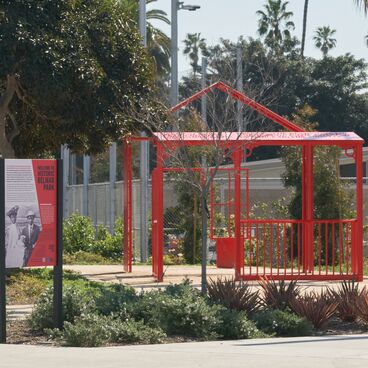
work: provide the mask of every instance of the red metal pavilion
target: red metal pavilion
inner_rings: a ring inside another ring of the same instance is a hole
[[[210,237],[216,244],[218,266],[234,267],[236,279],[255,280],[265,277],[288,280],[363,280],[363,188],[362,155],[363,139],[353,132],[308,132],[236,90],[220,81],[191,96],[170,110],[174,112],[186,106],[195,100],[215,89],[226,93],[279,125],[287,131],[277,132],[228,132],[217,136],[213,133],[172,132],[156,133],[149,140],[154,144],[157,153],[156,166],[152,173],[152,274],[158,282],[163,280],[164,230],[163,183],[164,173],[174,169],[165,167],[165,159],[168,149],[173,150],[183,146],[204,146],[216,143],[226,149],[231,146],[233,167],[220,168],[229,185],[227,200],[219,202],[216,197],[214,185],[210,195]],[[249,219],[249,172],[242,164],[244,155],[249,156],[254,148],[262,146],[291,146],[302,147],[302,219],[278,220],[273,219],[257,220]],[[338,146],[350,157],[354,158],[356,167],[356,217],[352,219],[314,219],[313,149],[317,146]],[[132,272],[132,146],[133,138],[124,142],[124,271]],[[227,210],[228,237],[216,236],[214,218],[216,211],[225,205]]]

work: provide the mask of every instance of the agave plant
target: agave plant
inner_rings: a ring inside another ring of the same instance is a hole
[[[252,291],[251,287],[246,283],[238,283],[232,278],[225,278],[216,280],[210,279],[208,283],[208,295],[211,300],[217,303],[219,303],[230,309],[246,312],[248,316],[256,312],[260,308],[259,291]]]
[[[360,292],[355,301],[355,308],[359,319],[363,322],[367,324],[368,324],[368,291],[366,287],[364,287]]]
[[[327,289],[330,296],[336,300],[338,304],[337,309],[337,314],[340,319],[346,322],[354,322],[358,316],[356,306],[356,301],[359,295],[359,285],[354,281],[344,281],[341,285],[337,290],[331,289]]]
[[[329,293],[325,291],[323,291],[319,294],[313,291],[299,296],[291,301],[291,305],[292,309],[298,316],[303,317],[310,321],[315,328],[321,328],[333,317],[336,312],[338,305],[338,301],[331,297]]]
[[[263,278],[259,283],[263,291],[262,303],[264,307],[271,309],[275,309],[284,310],[291,307],[291,303],[300,293],[300,289],[297,285],[297,281],[291,281],[290,283],[286,283],[284,280],[276,281],[271,279]]]

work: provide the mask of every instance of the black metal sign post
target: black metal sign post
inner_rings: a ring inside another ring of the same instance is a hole
[[[63,327],[62,296],[63,262],[62,258],[63,256],[62,235],[63,213],[63,159],[57,159],[57,251],[56,264],[53,269],[53,284],[54,288],[53,303],[53,309],[54,327],[60,329]]]
[[[0,199],[1,203],[0,210],[0,343],[6,343],[6,285],[5,252],[5,170],[4,159],[0,159]]]

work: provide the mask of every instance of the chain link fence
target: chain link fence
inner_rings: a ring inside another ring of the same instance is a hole
[[[166,253],[170,253],[174,248],[180,251],[180,242],[183,242],[186,231],[192,231],[192,241],[196,244],[196,237],[200,237],[197,226],[200,221],[199,217],[199,200],[192,195],[189,184],[183,185],[182,179],[165,176],[164,185],[164,213],[165,245]],[[65,215],[69,216],[75,212],[89,216],[96,228],[101,224],[110,229],[111,221],[111,204],[115,208],[116,217],[121,217],[123,212],[122,180],[114,183],[115,201],[111,203],[111,186],[109,182],[88,184],[88,208],[83,208],[83,185],[68,185],[65,201]],[[262,204],[266,204],[266,208],[283,197],[286,205],[291,194],[290,189],[284,187],[281,178],[249,178],[249,207],[254,217],[263,217]],[[136,178],[133,182],[132,198],[133,206],[133,259],[140,259],[140,181]],[[226,198],[228,190],[228,181],[220,177],[216,177],[215,185],[222,198]],[[148,210],[149,245],[150,244],[151,214],[151,187],[149,183]],[[343,178],[348,182],[351,189],[355,190],[355,178]],[[364,195],[368,196],[368,185],[364,182]],[[364,206],[365,219],[368,215],[368,206]],[[187,200],[183,199],[183,192],[189,194]],[[196,223],[192,229],[187,222]],[[198,255],[193,247],[194,258]]]

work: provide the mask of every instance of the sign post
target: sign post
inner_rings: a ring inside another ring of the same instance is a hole
[[[0,343],[6,343],[6,279],[5,256],[5,211],[0,209]],[[1,208],[5,208],[5,176],[4,163],[4,159],[0,159],[0,199],[2,204]]]
[[[53,297],[53,307],[54,327],[60,329],[63,327],[62,299],[62,286],[63,270],[62,266],[63,262],[62,258],[63,254],[62,239],[62,231],[63,209],[63,162],[60,158],[57,161],[57,246],[56,263],[53,269],[54,270],[53,277],[54,294]]]
[[[54,266],[54,289],[53,308],[54,326],[61,329],[63,324],[62,303],[62,229],[63,207],[63,179],[62,160],[39,159],[35,160],[27,159],[0,159],[0,195],[2,206],[0,210],[0,343],[6,343],[6,268],[14,268],[46,266]]]

